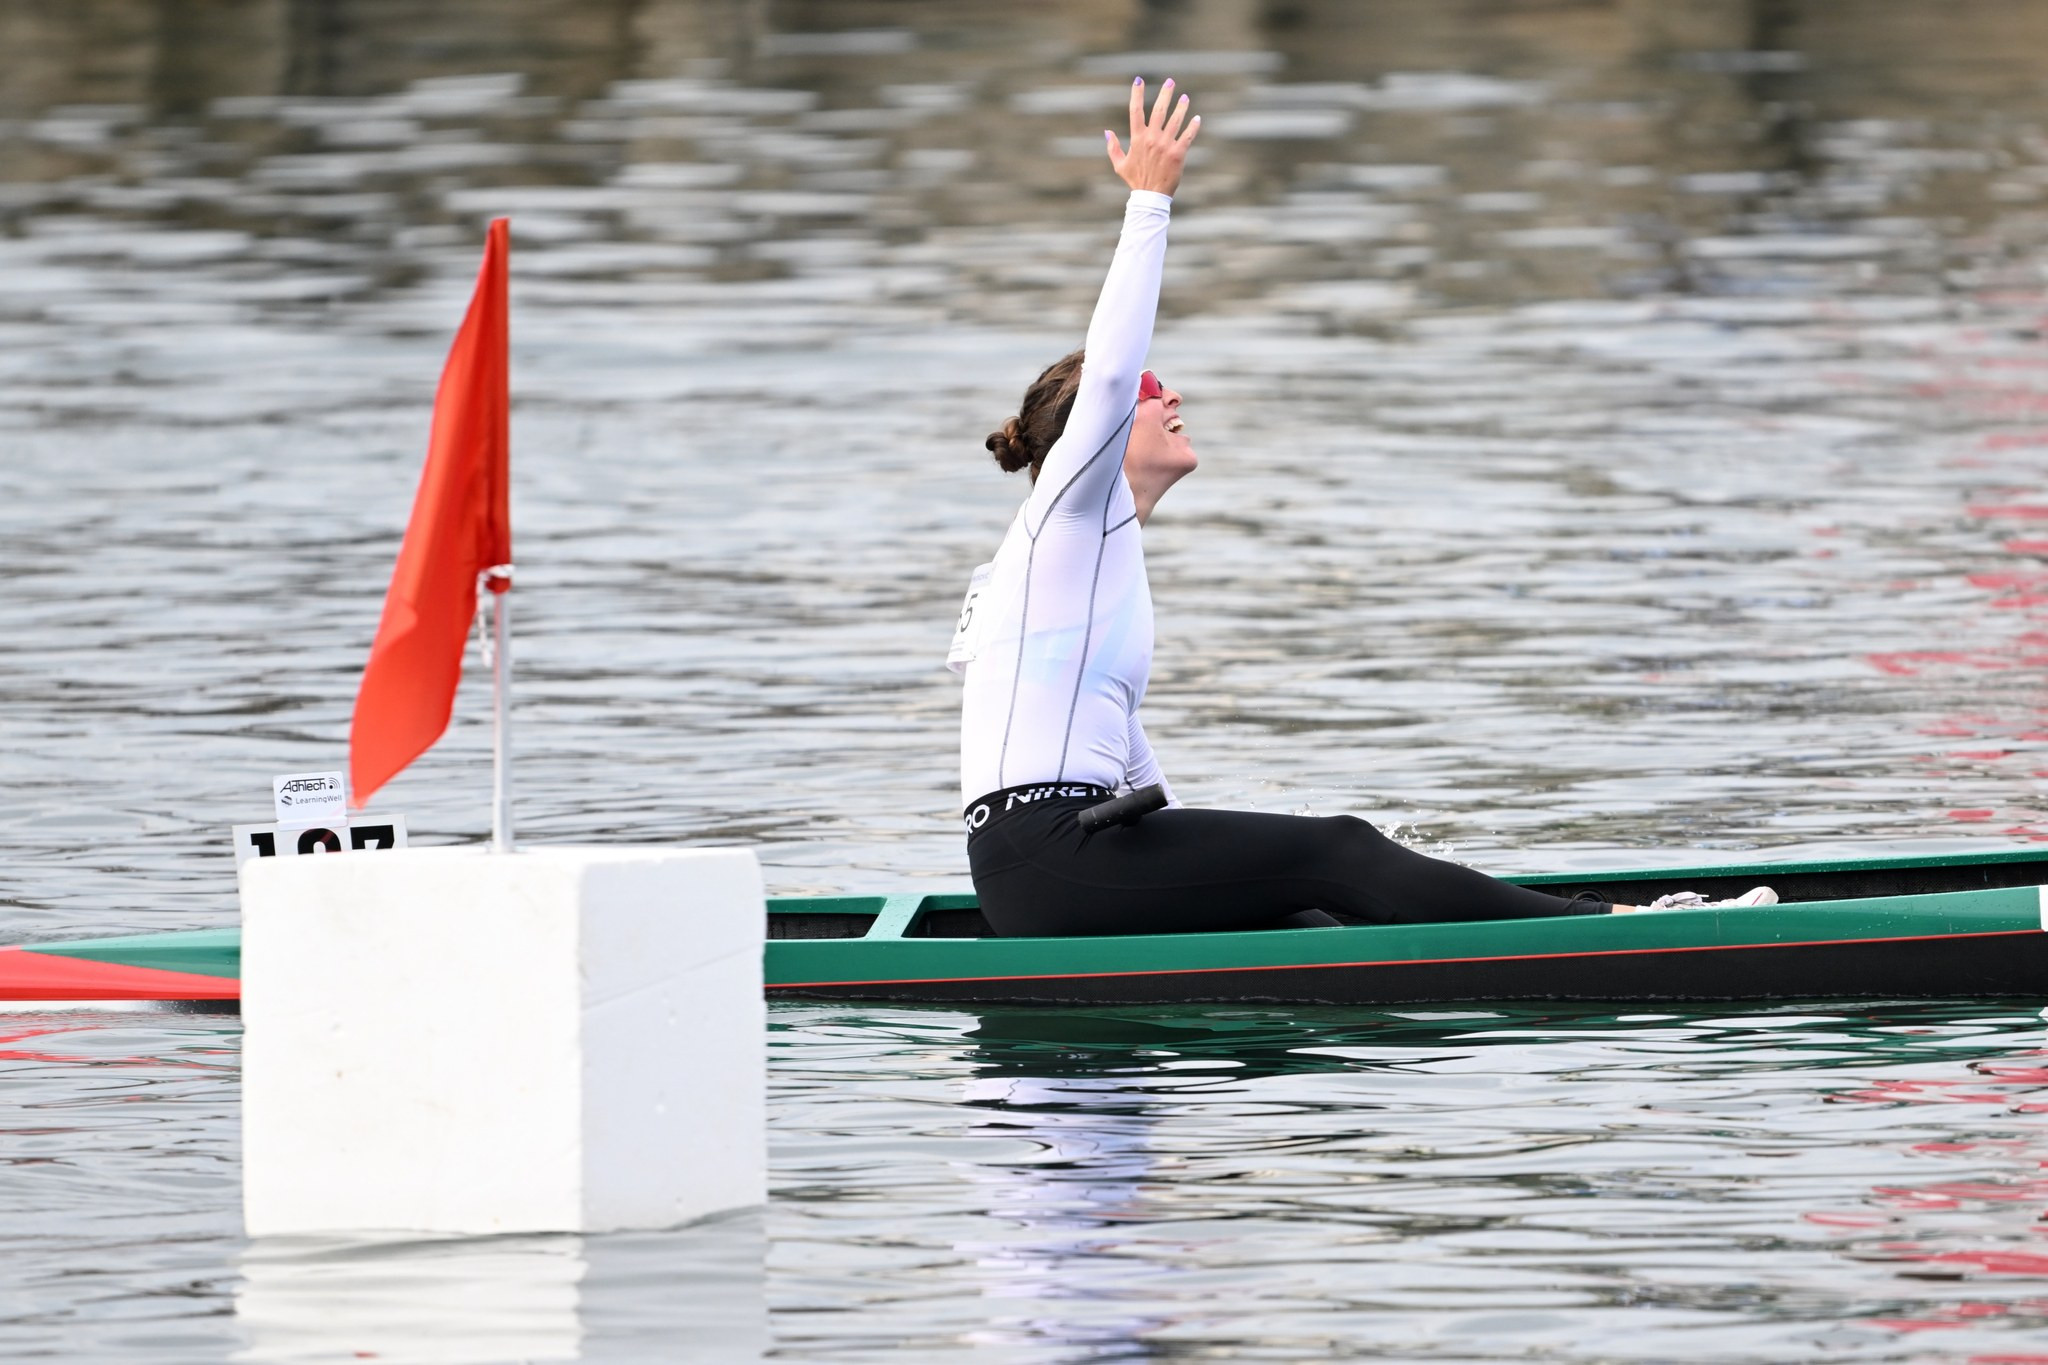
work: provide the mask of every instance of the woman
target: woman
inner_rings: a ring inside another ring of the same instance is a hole
[[[970,866],[986,919],[1000,935],[1117,934],[1339,924],[1329,911],[1373,922],[1473,920],[1629,911],[1635,907],[1553,897],[1417,854],[1353,817],[1316,818],[1186,809],[1176,802],[1134,824],[1083,834],[1076,817],[1119,789],[1165,782],[1138,717],[1152,659],[1153,619],[1140,533],[1163,494],[1198,464],[1179,414],[1181,396],[1143,368],[1156,310],[1171,202],[1200,123],[1168,79],[1147,115],[1142,79],[1131,87],[1129,149],[1106,131],[1109,162],[1131,190],[1120,240],[1082,349],[1054,363],[1027,389],[1021,411],[985,442],[1004,470],[1030,469],[1032,488],[993,561],[976,570],[948,664],[964,672],[962,775]],[[1760,887],[1738,903],[1767,903],[1776,897]],[[1688,892],[1652,908],[1702,902]]]

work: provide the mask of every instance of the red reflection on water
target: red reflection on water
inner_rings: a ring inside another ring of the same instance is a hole
[[[1910,390],[1976,421],[2012,423],[2012,429],[1980,433],[1969,451],[1958,451],[1943,463],[1950,467],[1995,470],[2003,464],[2014,472],[2001,481],[1995,473],[1972,490],[1962,510],[1989,531],[2004,531],[1997,547],[2018,561],[2008,566],[1964,575],[1965,583],[1987,595],[1981,604],[1988,611],[2020,614],[2021,630],[1971,647],[1894,650],[1866,654],[1866,663],[1881,673],[1903,678],[1950,672],[1993,674],[2023,670],[2048,671],[2048,564],[2048,537],[2034,523],[2048,522],[2048,500],[2028,464],[2032,451],[2048,446],[2048,428],[2038,417],[2048,410],[2048,356],[2037,349],[2007,354],[2008,340],[1986,333],[1981,342],[1960,336],[1939,351],[1923,351],[1936,373]],[[1929,736],[2039,744],[2048,741],[2048,687],[2018,715],[1953,714],[1920,729]],[[1942,818],[1960,823],[1997,824],[2002,834],[2030,841],[2048,841],[2048,811],[1970,807],[1947,810]],[[1929,756],[1930,764],[2001,763],[2026,751],[1982,745]],[[1997,354],[1971,353],[1978,347],[1997,348]]]
[[[1971,573],[1965,579],[1973,586],[2000,594],[1989,603],[1994,610],[2009,610],[2038,606],[2048,602],[2048,575],[2032,572],[2014,572]]]
[[[0,1048],[0,1060],[16,1060],[78,1064],[86,1064],[95,1060],[87,1057],[20,1049]],[[0,1034],[0,1045],[34,1038],[77,1031],[75,1026],[30,1028],[11,1033]]]
[[[1935,665],[1948,665],[1987,670],[2005,669],[2014,666],[2013,662],[1994,654],[1948,650],[1916,650],[1872,653],[1866,656],[1867,661],[1884,672],[1902,676],[1915,676]],[[1975,733],[1972,729],[1944,733]]]
[[[2029,1318],[2048,1317],[2048,1300],[2035,1299],[2009,1304],[1970,1302],[1955,1304],[1932,1310],[1925,1317],[1907,1318],[1876,1318],[1867,1320],[1870,1325],[1901,1332],[1951,1329],[1972,1325],[1985,1320],[2010,1317]],[[2017,1360],[2026,1357],[1994,1357],[1996,1359]],[[1976,1357],[1980,1360],[1995,1359],[1992,1357]]]
[[[1963,1159],[1991,1171],[1906,1185],[1875,1185],[1863,1210],[1807,1213],[1807,1224],[1836,1231],[1843,1255],[1867,1264],[1893,1264],[1904,1280],[2048,1279],[2048,1246],[2036,1240],[2048,1234],[2048,1135],[1915,1142],[1902,1149],[1916,1157],[1941,1162]],[[2048,1050],[2034,1049],[2007,1058],[1967,1062],[1967,1076],[1883,1079],[1827,1097],[1833,1102],[1897,1105],[1960,1104],[2000,1106],[2004,1116],[2048,1111]],[[2048,1297],[2008,1300],[1972,1299],[1912,1306],[1907,1313],[1861,1320],[1869,1325],[1903,1334],[1975,1328],[2036,1334],[2048,1320]],[[1978,1365],[2048,1365],[2048,1356],[2000,1353],[1969,1356]],[[1971,1116],[1968,1123],[1984,1127],[1986,1117]],[[1932,1217],[1936,1222],[1916,1228],[1916,1221]],[[2018,1167],[2008,1177],[1997,1168]]]
[[[2048,1178],[2013,1182],[1966,1181],[1911,1188],[1877,1187],[1872,1194],[1876,1202],[1894,1207],[1917,1209],[1952,1209],[1961,1207],[1964,1201],[2018,1202],[2039,1198],[2048,1200]]]
[[[0,1061],[17,1060],[101,1067],[216,1067],[225,1064],[202,1061],[201,1057],[234,1057],[234,1050],[221,1048],[192,1048],[188,1056],[136,1055],[128,1056],[92,1056],[56,1053],[0,1046]],[[53,1035],[92,1032],[108,1026],[102,1019],[93,1021],[23,1028],[11,1033],[0,1033],[0,1045]]]
[[[1991,1273],[2036,1276],[2048,1276],[2048,1254],[1998,1250],[1929,1253],[1918,1252],[1898,1258],[1920,1264],[1957,1265],[1977,1268]]]
[[[2020,613],[2025,627],[1999,642],[1979,647],[1880,651],[1865,655],[1866,663],[1883,674],[1905,678],[1952,672],[1991,674],[2027,670],[2048,673],[2048,568],[2035,561],[2017,567],[1966,574],[1965,583],[1986,594],[1985,610]],[[1936,738],[2006,741],[2005,745],[1962,748],[1928,756],[1928,765],[2001,763],[2030,753],[2013,745],[2048,742],[2048,688],[2042,698],[2018,716],[1956,713],[1920,727],[1918,732]],[[1989,523],[2048,521],[2048,503],[2029,500],[2040,496],[2039,485],[1980,489],[1979,500],[1966,505],[1968,516]],[[1940,818],[1957,823],[1992,824],[2007,837],[2034,842],[2048,841],[2048,811],[2023,808],[1965,807],[1943,811]],[[2048,446],[2048,428],[1985,436],[1980,443],[1986,450]],[[2014,400],[2014,392],[1965,380],[1929,389],[1975,400],[1991,395]],[[2034,537],[2005,539],[1999,543],[2003,552],[2033,561],[2048,557],[2048,539]],[[2028,403],[2041,398],[2028,390]]]
[[[1828,1096],[1826,1102],[1984,1104],[2006,1104],[2012,1097],[2000,1092],[1966,1091],[1958,1088],[1974,1083],[1961,1080],[1917,1080],[1895,1079],[1880,1081],[1868,1088]]]

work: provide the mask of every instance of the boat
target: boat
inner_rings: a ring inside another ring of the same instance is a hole
[[[1244,1002],[1355,1005],[1518,1000],[1615,1001],[2048,996],[2048,849],[2025,849],[1517,877],[1510,880],[1569,896],[1581,891],[1637,905],[1682,888],[1720,899],[1766,881],[1782,896],[1778,906],[1478,922],[1073,938],[993,938],[972,895],[924,893],[771,899],[767,908],[766,985],[770,997],[984,1005]],[[239,996],[239,930],[211,929],[0,946],[0,1000],[224,1002]]]

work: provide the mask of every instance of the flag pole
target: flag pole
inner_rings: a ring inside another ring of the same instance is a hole
[[[484,572],[492,600],[491,662],[493,681],[493,759],[494,765],[492,850],[497,853],[510,853],[514,848],[509,779],[510,771],[509,692],[510,672],[509,637],[509,602],[512,565],[500,565]]]

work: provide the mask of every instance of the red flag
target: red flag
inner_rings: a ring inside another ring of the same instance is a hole
[[[509,425],[507,284],[508,220],[496,219],[490,224],[480,276],[466,317],[450,351],[437,392],[426,464],[356,701],[350,736],[351,803],[360,809],[377,790],[441,737],[451,717],[467,638],[476,612],[479,574],[511,562],[508,484]],[[510,587],[506,577],[492,577],[488,586],[497,593]]]

